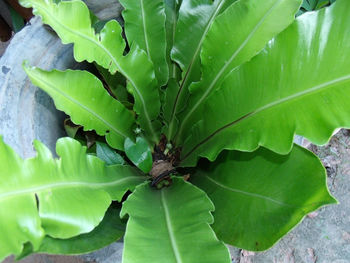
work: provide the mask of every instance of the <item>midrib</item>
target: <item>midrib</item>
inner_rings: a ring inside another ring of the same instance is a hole
[[[194,64],[194,62],[197,58],[203,42],[213,21],[216,17],[219,12],[220,11],[223,4],[226,0],[222,0],[218,6],[217,6],[215,11],[211,17],[207,25],[201,38],[194,54],[190,62],[189,66],[181,83],[180,86],[179,90],[175,99],[170,122],[170,126],[173,127],[173,124],[177,110],[179,99],[186,83],[191,71]],[[169,133],[172,134],[172,131]]]
[[[71,30],[70,28],[61,23],[56,19],[54,15],[51,15],[50,19],[55,20],[56,24],[61,26],[62,27],[67,31],[73,34],[75,34],[91,42],[99,47],[105,51],[116,66],[121,74],[123,74],[130,82],[136,91],[141,101],[148,124],[152,133],[155,138],[157,137],[155,134],[152,124],[151,120],[148,113],[144,99],[140,91],[137,86],[127,73],[120,66],[117,62],[113,55],[102,45],[93,38],[87,37],[86,35],[82,34],[78,31]],[[46,10],[46,13],[50,14],[50,13],[46,8],[39,4],[35,4],[35,7],[44,10],[44,14]],[[75,44],[72,40],[70,43],[74,43]]]
[[[52,183],[44,185],[31,187],[26,189],[18,190],[17,190],[10,192],[0,194],[0,203],[6,199],[9,198],[16,196],[39,193],[46,190],[50,189],[69,188],[83,187],[90,188],[101,188],[110,187],[118,184],[125,181],[131,180],[137,178],[141,178],[138,176],[130,176],[124,178],[109,182],[96,183],[90,182],[62,182]]]
[[[175,236],[174,231],[171,220],[171,218],[167,204],[165,198],[164,194],[164,190],[161,190],[161,202],[164,209],[164,213],[166,222],[166,224],[169,236],[176,261],[178,263],[182,263],[181,255],[179,251]]]
[[[288,102],[297,98],[315,93],[341,82],[350,80],[350,74],[326,82],[318,85],[306,90],[293,94],[289,96],[270,103],[263,106],[254,111],[251,112],[225,125],[218,129],[203,140],[192,148],[189,152],[185,154],[183,159],[181,161],[186,159],[198,148],[204,144],[212,138],[223,131],[251,117],[252,117],[261,112],[283,103]]]
[[[220,187],[228,191],[234,192],[240,194],[256,198],[265,200],[282,206],[286,206],[290,207],[292,205],[290,205],[274,199],[270,197],[258,194],[245,191],[229,187],[224,185],[220,183],[208,176],[205,176],[208,180]]]
[[[258,30],[261,25],[275,8],[276,8],[281,1],[282,0],[279,0],[271,7],[259,21],[253,29],[248,35],[238,48],[236,50],[227,62],[226,61],[215,77],[210,83],[209,85],[204,85],[208,87],[203,94],[184,118],[179,129],[179,136],[181,136],[183,128],[185,127],[185,125],[190,117],[206,98],[208,95],[213,89],[218,81],[226,71],[226,70],[241,51],[248,43],[250,39],[254,36],[254,33]]]
[[[146,48],[147,53],[150,58],[151,56],[149,46],[147,33],[146,32],[146,20],[144,8],[144,3],[143,1],[145,0],[140,0],[141,10],[142,23],[143,25],[144,37]]]

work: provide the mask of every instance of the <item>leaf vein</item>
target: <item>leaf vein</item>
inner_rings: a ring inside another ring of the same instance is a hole
[[[60,94],[64,97],[72,102],[77,105],[81,107],[81,108],[94,116],[102,122],[116,133],[124,137],[125,138],[129,137],[120,131],[113,125],[107,121],[97,113],[89,109],[89,108],[82,104],[78,101],[71,97],[67,94],[56,88],[49,83],[43,80],[44,79],[36,78],[46,85],[50,87],[51,87],[52,90]]]
[[[192,69],[194,62],[196,59],[201,49],[202,44],[209,29],[212,23],[216,17],[219,11],[220,11],[223,4],[226,0],[222,0],[211,17],[208,23],[200,40],[193,56],[191,59],[189,66],[182,81],[181,82],[178,93],[177,93],[172,111],[171,120],[170,119],[170,124],[171,130],[173,127],[173,122],[175,121],[175,117],[177,109],[180,96],[180,95],[183,91],[183,89]],[[172,130],[169,133],[171,137],[172,134]]]
[[[205,176],[208,180],[220,187],[226,190],[237,193],[249,196],[254,197],[268,201],[278,204],[278,205],[292,207],[291,205],[285,203],[274,199],[270,197],[258,194],[245,191],[229,187],[224,185],[208,176]]]
[[[15,196],[19,196],[28,194],[32,194],[44,191],[48,189],[70,188],[80,187],[95,188],[101,188],[110,187],[116,185],[125,181],[132,180],[136,178],[140,178],[140,176],[131,176],[109,182],[100,182],[102,183],[96,182],[60,182],[37,186],[21,190],[17,190],[10,192],[0,194],[0,202],[6,200],[4,199],[10,198]]]

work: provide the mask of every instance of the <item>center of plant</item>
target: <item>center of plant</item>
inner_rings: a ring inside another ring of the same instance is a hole
[[[171,181],[170,176],[176,172],[176,168],[175,167],[178,160],[179,153],[177,155],[178,150],[172,148],[172,144],[168,143],[166,137],[163,135],[158,145],[155,147],[153,155],[153,163],[152,168],[149,174],[151,175],[152,179],[152,186],[155,186],[160,189],[164,186],[170,185]]]

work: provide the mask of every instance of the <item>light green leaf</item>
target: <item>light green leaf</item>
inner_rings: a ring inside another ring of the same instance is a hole
[[[172,111],[170,125],[167,134],[167,138],[171,139],[176,131],[176,114],[184,108],[189,95],[188,88],[192,81],[198,81],[200,78],[200,52],[203,42],[208,31],[213,22],[218,15],[236,0],[216,0],[213,2],[210,0],[183,0],[179,12],[179,16],[176,28],[175,39],[173,48],[171,54],[172,59],[178,63],[182,71],[182,79],[176,96],[174,96],[171,108]]]
[[[128,158],[140,169],[145,173],[147,173],[151,170],[153,161],[152,160],[152,153],[150,148],[147,142],[144,138],[140,137],[136,137],[136,143],[134,142],[129,138],[126,139],[124,144],[125,152]]]
[[[202,118],[202,113],[197,112],[198,107],[216,90],[219,88],[223,80],[230,71],[249,60],[259,52],[265,46],[267,42],[293,22],[295,18],[295,14],[298,10],[301,4],[301,0],[240,0],[233,4],[228,8],[215,20],[208,33],[204,41],[201,53],[202,71],[202,78],[199,82],[192,84],[189,88],[191,95],[189,98],[188,105],[180,117],[180,125],[176,140],[179,144],[186,138],[193,124]],[[223,47],[218,48],[217,43]]]
[[[47,236],[44,239],[39,249],[36,253],[56,254],[73,255],[88,253],[102,248],[120,239],[124,235],[125,229],[125,223],[122,222],[119,216],[120,212],[120,208],[114,208],[110,207],[107,211],[102,221],[92,232],[68,239],[57,239]]]
[[[346,25],[350,24],[350,1],[340,0],[330,7],[300,16],[294,24],[271,41],[263,51],[251,61],[231,73],[224,82],[222,88],[210,97],[207,104],[200,110],[206,114],[203,122],[197,124],[184,146],[182,153],[182,165],[193,165],[198,155],[214,160],[219,152],[224,149],[232,149],[246,151],[252,151],[260,145],[281,154],[286,154],[291,150],[294,134],[302,135],[315,144],[325,144],[337,127],[350,127],[350,102],[349,98],[350,86],[350,28]]]
[[[172,185],[168,187],[157,190],[146,183],[137,187],[134,193],[130,195],[123,205],[121,216],[129,215],[124,242],[123,263],[143,263],[147,258],[147,262],[158,263],[191,263],[195,262],[208,263],[218,262],[223,263],[227,263],[231,262],[230,256],[228,250],[223,243],[217,239],[209,224],[213,224],[213,218],[210,212],[214,210],[214,206],[205,193],[182,179],[174,177]]]
[[[129,42],[137,44],[142,49],[146,52],[151,61],[153,62],[155,70],[155,74],[157,78],[159,86],[162,86],[166,84],[169,76],[169,71],[166,56],[166,44],[165,17],[164,0],[120,0],[120,2],[123,6],[124,10],[122,14],[125,22],[125,28],[126,36]]]
[[[100,80],[90,73],[85,71],[74,71],[70,70],[62,71],[55,70],[51,71],[46,71],[24,64],[24,68],[33,83],[49,94],[54,100],[56,108],[63,111],[70,116],[73,122],[84,126],[84,130],[94,130],[100,135],[105,135],[108,143],[113,147],[120,150],[124,149],[123,145],[126,138],[133,137],[133,126],[135,122],[134,118],[131,112],[124,107],[121,103],[111,97],[104,88]]]
[[[108,165],[112,165],[117,164],[123,165],[126,163],[125,162],[122,156],[112,149],[106,144],[101,142],[96,142],[96,156],[102,160]]]
[[[99,224],[112,200],[120,201],[127,190],[131,190],[137,185],[145,180],[133,167],[119,165],[107,166],[96,157],[86,154],[86,147],[82,147],[77,141],[69,138],[58,139],[56,150],[61,159],[53,159],[49,150],[41,142],[35,141],[34,145],[38,153],[37,157],[31,159],[23,160],[8,146],[0,139],[0,226],[0,260],[11,254],[19,255],[22,251],[24,243],[31,242],[34,251],[38,249],[45,234],[55,238],[70,238],[77,235],[90,232]]]
[[[72,238],[66,239],[61,239],[53,238],[49,236],[45,236],[39,249],[35,253],[55,254],[68,255],[75,255],[87,253],[100,249],[120,239],[124,234],[126,225],[121,220],[119,216],[120,212],[120,208],[115,208],[111,206],[107,211],[101,223],[93,230],[89,233],[83,234]],[[31,246],[27,244],[24,249],[23,253],[18,257],[16,257],[16,260],[19,260],[30,255],[30,254],[34,253]]]
[[[113,74],[118,71],[125,76],[129,84],[129,88],[132,92],[135,99],[134,111],[140,115],[138,121],[143,127],[148,135],[154,142],[158,142],[159,134],[158,127],[152,122],[158,117],[160,110],[159,93],[152,62],[148,58],[146,53],[135,45],[132,45],[128,54],[124,57],[125,45],[125,41],[122,36],[122,29],[118,22],[114,20],[109,21],[104,27],[98,35],[92,27],[89,10],[83,2],[78,0],[67,1],[63,1],[56,4],[51,0],[20,0],[21,4],[26,7],[33,7],[33,13],[42,17],[43,22],[50,25],[56,32],[64,44],[74,43],[74,57],[79,62],[86,60],[89,62],[94,62],[107,69]]]
[[[290,155],[282,156],[262,148],[252,153],[246,153],[234,151],[228,152],[223,152],[215,162],[202,167],[191,177],[191,181],[205,191],[215,204],[214,220],[213,228],[220,239],[227,243],[247,250],[256,251],[266,250],[270,247],[302,220],[304,216],[324,205],[337,202],[329,193],[326,184],[326,172],[320,161],[314,154],[296,145]]]

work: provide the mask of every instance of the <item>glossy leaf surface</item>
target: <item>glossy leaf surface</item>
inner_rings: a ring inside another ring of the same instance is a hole
[[[96,156],[102,160],[108,165],[113,165],[118,164],[123,165],[126,163],[125,162],[122,156],[112,149],[106,144],[102,142],[96,142]]]
[[[215,19],[206,37],[203,42],[201,54],[202,70],[202,79],[197,83],[192,84],[189,88],[191,95],[189,99],[188,105],[183,113],[180,117],[180,125],[177,137],[177,142],[184,142],[183,136],[187,137],[193,124],[202,118],[202,114],[195,115],[198,108],[205,100],[209,96],[220,87],[221,83],[228,73],[238,66],[249,60],[259,52],[265,46],[267,42],[293,22],[297,11],[301,3],[301,0],[241,0],[234,3]],[[221,48],[218,48],[217,43],[222,44]]]
[[[302,135],[315,144],[325,144],[337,127],[350,127],[350,101],[348,97],[350,90],[350,28],[346,25],[350,24],[350,1],[340,0],[334,4],[317,12],[308,13],[298,17],[297,21],[271,41],[267,47],[257,56],[253,60],[234,71],[227,77],[221,89],[208,99],[208,103],[200,110],[205,113],[205,119],[197,124],[185,144],[182,154],[183,165],[194,165],[198,155],[214,160],[220,151],[224,149],[233,149],[245,151],[252,151],[260,145],[282,154],[286,154],[291,150],[294,134]]]
[[[31,67],[25,64],[24,68],[31,80],[33,84],[39,87],[46,92],[53,98],[56,108],[63,111],[70,116],[72,121],[76,124],[83,125],[84,130],[94,130],[100,135],[105,136],[108,143],[113,147],[120,150],[124,149],[123,145],[126,138],[135,136],[132,130],[135,120],[131,112],[124,107],[121,103],[111,97],[104,88],[102,83],[93,75],[86,71],[71,71],[73,70],[61,71],[56,70],[50,71],[45,71],[37,68]]]
[[[139,114],[138,121],[155,143],[158,139],[158,134],[153,122],[158,116],[160,109],[159,94],[157,84],[154,75],[154,68],[146,53],[135,45],[132,45],[128,54],[124,57],[125,45],[125,41],[122,37],[122,29],[118,22],[114,20],[109,21],[97,35],[91,25],[90,13],[84,2],[75,0],[71,1],[62,1],[56,4],[51,0],[21,0],[20,3],[26,7],[33,7],[33,13],[42,17],[43,22],[50,25],[56,32],[64,44],[74,43],[74,53],[75,59],[79,62],[86,60],[89,62],[95,62],[107,69],[113,74],[118,71],[125,76],[129,84],[128,86],[135,99],[134,111]]]
[[[237,0],[216,0],[213,2],[209,0],[183,0],[179,12],[179,16],[176,28],[175,39],[173,48],[171,54],[172,59],[178,63],[182,71],[182,79],[177,94],[173,98],[171,109],[172,110],[170,125],[167,136],[168,138],[172,138],[176,131],[176,114],[182,110],[185,106],[189,95],[188,88],[192,81],[198,81],[200,78],[200,53],[202,45],[210,27],[217,16],[231,4]]]
[[[135,263],[147,261],[157,263],[190,263],[197,262],[210,263],[214,262],[227,263],[231,262],[228,250],[223,243],[217,239],[209,224],[213,224],[213,218],[210,212],[215,209],[212,203],[204,192],[179,178],[173,178],[173,184],[169,187],[164,188],[157,190],[146,183],[137,187],[134,193],[130,195],[123,205],[121,216],[129,215],[129,219],[127,225],[124,241],[123,263]]]
[[[153,161],[152,160],[152,155],[151,150],[147,142],[144,138],[140,137],[136,137],[136,142],[134,142],[129,138],[126,139],[124,144],[125,152],[128,158],[140,169],[145,173],[147,173],[151,170]]]
[[[147,53],[148,56],[154,65],[156,78],[160,87],[166,84],[169,76],[169,71],[166,56],[166,42],[165,19],[166,21],[164,0],[120,0],[120,3],[124,6],[123,16],[125,23],[125,31],[128,42],[136,44]]]
[[[34,145],[38,153],[37,157],[31,159],[23,160],[8,146],[0,140],[0,240],[0,260],[11,254],[19,255],[22,251],[23,244],[28,242],[32,244],[34,251],[38,249],[45,234],[55,238],[68,238],[91,231],[99,224],[112,200],[120,200],[127,190],[132,189],[145,179],[135,168],[120,165],[110,166],[105,166],[104,162],[93,156],[86,154],[86,147],[82,147],[79,142],[69,138],[58,139],[56,150],[61,159],[53,159],[50,151],[40,142],[35,141]]]
[[[191,181],[205,191],[214,203],[215,207],[213,228],[220,239],[227,243],[247,250],[260,251],[270,247],[293,227],[301,221],[304,216],[324,205],[337,202],[329,193],[326,184],[326,172],[320,161],[314,154],[296,145],[290,155],[282,156],[262,148],[252,153],[246,153],[234,151],[224,151],[215,162],[203,167],[196,172]]]

